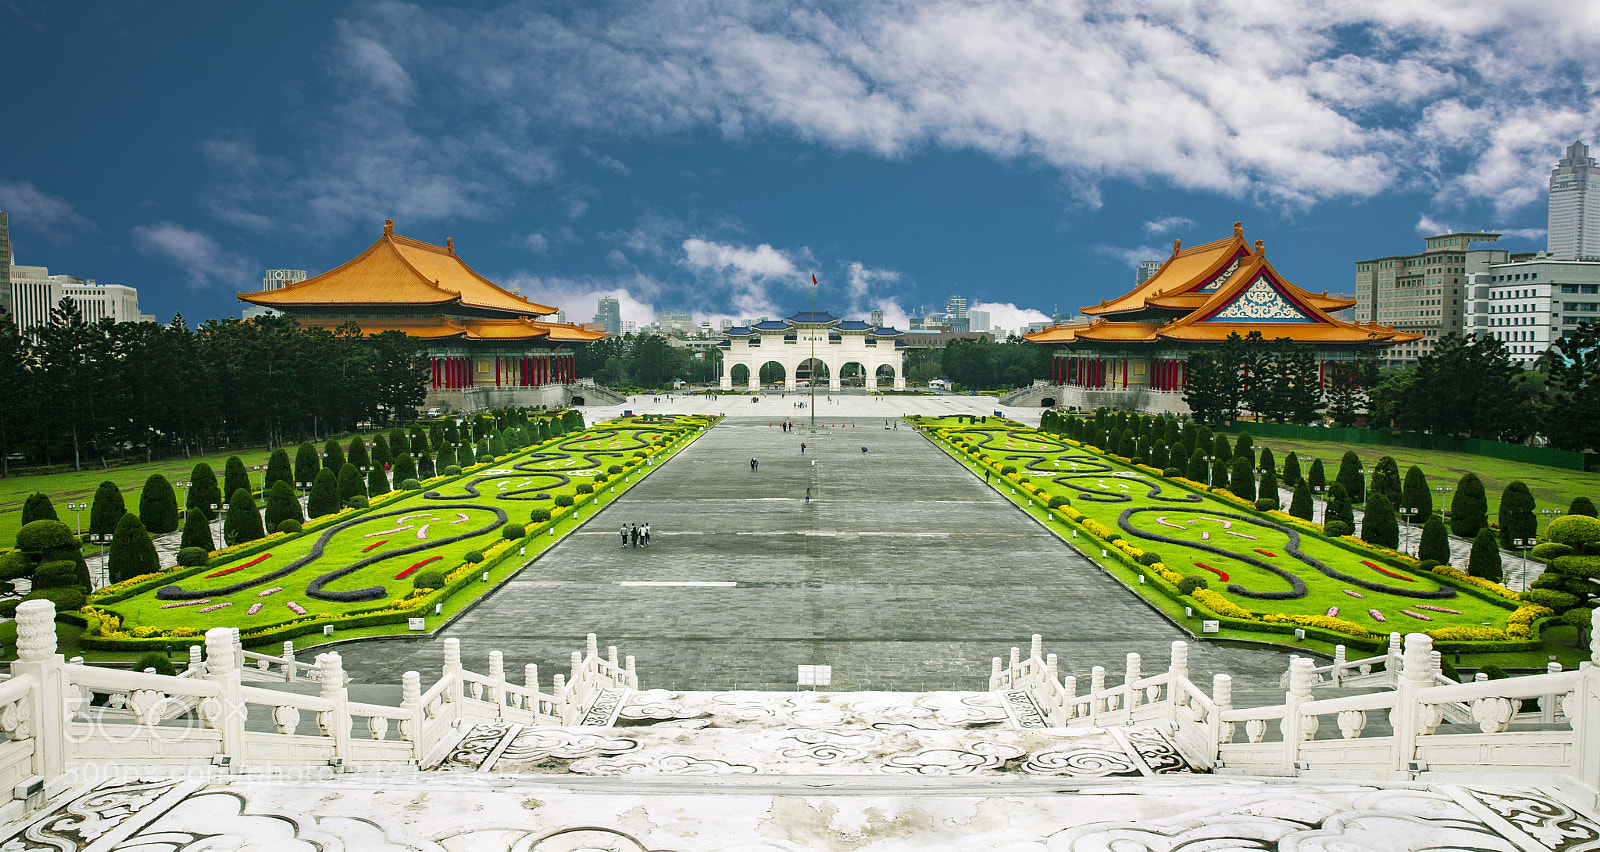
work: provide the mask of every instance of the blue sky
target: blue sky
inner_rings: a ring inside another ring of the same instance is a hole
[[[10,213],[17,262],[139,288],[144,312],[199,320],[238,313],[234,292],[257,289],[264,268],[330,269],[367,247],[390,217],[400,233],[441,244],[448,235],[478,272],[587,321],[600,294],[621,297],[628,320],[681,309],[705,318],[780,315],[807,305],[812,273],[822,282],[817,304],[852,315],[883,308],[892,322],[958,292],[1008,326],[1125,292],[1138,259],[1227,235],[1237,219],[1287,277],[1312,290],[1349,290],[1356,259],[1420,250],[1422,235],[1448,229],[1501,229],[1513,251],[1544,248],[1546,177],[1565,144],[1600,128],[1600,3],[1424,0],[1289,4],[1245,0],[1055,3],[364,3],[0,2],[8,133],[0,138],[0,208]]]

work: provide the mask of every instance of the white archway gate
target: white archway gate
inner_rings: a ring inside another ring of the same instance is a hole
[[[866,390],[884,389],[885,377],[894,390],[904,390],[903,353],[894,342],[901,332],[891,328],[875,327],[861,321],[842,321],[825,312],[795,314],[783,321],[766,321],[747,327],[741,326],[725,330],[721,389],[734,390],[733,368],[742,364],[749,373],[745,381],[748,390],[759,390],[761,366],[773,361],[783,368],[785,389],[794,390],[799,388],[797,375],[805,362],[813,358],[821,364],[831,391],[842,389],[841,373],[846,363],[861,365]]]

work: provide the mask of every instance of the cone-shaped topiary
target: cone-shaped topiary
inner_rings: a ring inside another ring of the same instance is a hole
[[[1497,539],[1492,529],[1485,527],[1479,531],[1474,539],[1469,558],[1467,573],[1472,576],[1499,582],[1503,577],[1502,563]]]
[[[1250,457],[1242,454],[1232,459],[1228,489],[1237,496],[1247,501],[1254,502],[1256,498],[1256,483]]]
[[[1590,498],[1581,496],[1573,498],[1567,513],[1569,515],[1578,515],[1592,517],[1598,517],[1596,507]]]
[[[1486,494],[1481,480],[1474,474],[1468,473],[1461,478],[1453,495],[1450,508],[1450,524],[1452,532],[1456,535],[1465,538],[1473,538],[1488,525]]]
[[[1169,454],[1165,440],[1157,439],[1152,444],[1147,454],[1146,462],[1149,466],[1159,469],[1164,469],[1168,466]]]
[[[1213,487],[1220,487],[1224,488],[1228,486],[1231,470],[1231,462],[1219,458],[1213,461],[1211,468],[1211,480],[1209,484]]]
[[[1401,508],[1416,510],[1410,522],[1415,524],[1424,524],[1433,514],[1433,503],[1432,492],[1428,485],[1426,477],[1418,466],[1411,466],[1406,472],[1402,488]]]
[[[26,499],[20,518],[20,527],[38,520],[45,520],[60,521],[48,495],[41,492],[35,492]]]
[[[441,424],[436,422],[430,428],[428,432],[428,442],[429,446],[433,451],[437,451],[445,443],[445,429]]]
[[[179,522],[176,493],[168,480],[160,474],[152,474],[146,481],[141,491],[139,505],[139,517],[149,534],[158,535],[173,532],[179,528]]]
[[[1257,459],[1256,468],[1263,471],[1268,470],[1272,470],[1276,474],[1277,469],[1275,456],[1270,448],[1262,448]]]
[[[417,473],[419,479],[431,478],[438,475],[435,462],[426,450],[425,450],[417,460]]]
[[[1294,451],[1290,451],[1285,458],[1283,465],[1282,481],[1286,485],[1293,487],[1300,485],[1302,480],[1302,472],[1298,456]]]
[[[1353,508],[1347,492],[1341,484],[1336,482],[1332,486],[1327,499],[1324,514],[1324,524],[1334,521],[1340,521],[1347,529],[1354,530],[1355,526]]]
[[[1365,542],[1392,549],[1399,547],[1399,530],[1393,505],[1385,494],[1377,490],[1369,494],[1361,526],[1361,537]]]
[[[316,475],[321,468],[321,461],[314,446],[309,442],[304,442],[297,448],[294,466],[294,484],[297,489],[304,489],[315,479]]]
[[[392,470],[392,478],[394,482],[398,483],[419,478],[415,462],[409,454],[398,457],[395,461]]]
[[[1346,451],[1341,459],[1340,467],[1335,479],[1336,483],[1343,485],[1349,500],[1353,503],[1363,503],[1365,499],[1365,484],[1362,476],[1360,458],[1352,451]]]
[[[1271,467],[1264,467],[1261,471],[1257,486],[1258,500],[1270,500],[1270,508],[1277,509],[1281,504],[1281,499],[1278,492],[1278,483],[1276,471]],[[1271,451],[1263,449],[1263,455]]]
[[[1294,517],[1309,521],[1313,520],[1314,505],[1311,491],[1309,487],[1304,481],[1296,485],[1289,510],[1289,514]]]
[[[110,582],[115,583],[137,576],[155,573],[160,570],[159,560],[156,549],[139,517],[128,513],[118,522],[109,551],[107,566]]]
[[[1450,564],[1451,554],[1447,531],[1443,519],[1437,515],[1431,515],[1423,526],[1417,557],[1421,561],[1431,560],[1440,564]]]
[[[266,529],[276,531],[284,520],[304,521],[304,517],[297,497],[297,493],[287,481],[280,480],[269,486],[265,500],[265,511],[264,522]]]
[[[347,457],[347,463],[355,465],[359,469],[363,469],[371,465],[370,455],[365,441],[358,435],[351,440]]]
[[[180,544],[180,549],[199,548],[208,553],[216,549],[213,539],[209,521],[204,513],[197,510],[186,511],[186,517]]]
[[[370,450],[371,464],[378,467],[391,464],[393,460],[389,444],[385,435],[380,434],[374,438]]]
[[[264,488],[269,490],[274,482],[281,481],[289,483],[294,488],[294,479],[293,470],[287,450],[278,447],[271,453],[263,478]]]
[[[403,455],[408,455],[413,451],[405,431],[398,427],[391,430],[388,434],[389,449],[392,457],[391,462]]]
[[[1214,457],[1214,466],[1220,465],[1225,471],[1230,469],[1232,457],[1232,448],[1225,435],[1219,434],[1214,436],[1211,453]]]
[[[323,451],[322,467],[333,472],[335,476],[347,461],[343,448],[337,440],[330,440],[325,443]]]
[[[338,493],[340,506],[347,506],[350,498],[358,495],[365,496],[365,486],[358,468],[354,464],[347,462],[338,472]]]
[[[262,519],[252,494],[248,488],[239,488],[233,492],[224,521],[223,533],[225,545],[230,546],[259,539],[266,535]]]
[[[1203,484],[1207,483],[1209,479],[1209,469],[1203,453],[1197,452],[1189,457],[1186,477],[1191,480]]]
[[[1232,458],[1235,459],[1243,457],[1248,460],[1253,469],[1255,466],[1255,457],[1253,441],[1248,432],[1240,432],[1233,450]]]
[[[1171,446],[1166,467],[1176,469],[1181,472],[1179,475],[1187,476],[1187,472],[1189,464],[1189,458],[1181,441]]]
[[[1516,540],[1526,541],[1536,538],[1538,521],[1535,512],[1535,501],[1527,486],[1522,481],[1513,481],[1506,486],[1502,494],[1498,512],[1499,538],[1501,546],[1508,549],[1530,545],[1517,545]]]
[[[1306,480],[1314,492],[1326,489],[1327,483],[1325,476],[1325,470],[1321,459],[1313,459],[1306,476]]]
[[[127,511],[122,494],[114,482],[104,480],[99,486],[92,501],[90,513],[89,535],[108,537],[113,534],[117,524]]]
[[[186,498],[185,505],[187,510],[200,512],[209,520],[215,520],[220,516],[223,499],[218,480],[209,464],[202,462],[195,465],[191,472],[190,479],[191,483]]]
[[[342,505],[336,475],[330,470],[324,467],[316,475],[309,493],[307,503],[307,513],[312,519],[337,512]]]
[[[375,497],[381,494],[387,493],[391,490],[389,481],[383,466],[374,466],[369,472],[367,478],[367,492],[370,497]]]
[[[1373,492],[1382,493],[1389,501],[1391,508],[1400,505],[1402,498],[1402,485],[1397,463],[1391,456],[1382,456],[1372,469],[1370,484],[1367,494],[1369,499]]]
[[[241,489],[253,491],[250,476],[239,456],[231,456],[226,460],[223,487],[223,494],[232,495]]]

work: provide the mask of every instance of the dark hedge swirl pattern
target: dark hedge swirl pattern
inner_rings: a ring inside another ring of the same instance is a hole
[[[1286,553],[1331,578],[1372,591],[1404,597],[1427,599],[1450,599],[1458,593],[1452,588],[1444,586],[1434,590],[1399,588],[1357,578],[1338,571],[1299,549],[1300,535],[1295,529],[1268,521],[1237,514],[1189,507],[1157,506],[1130,508],[1122,511],[1117,524],[1126,532],[1137,537],[1204,551],[1239,560],[1263,569],[1291,583],[1293,592],[1254,592],[1236,584],[1227,585],[1227,590],[1243,597],[1272,600],[1298,599],[1307,595],[1307,588],[1301,579],[1289,572],[1249,555],[1203,543],[1183,540],[1136,528],[1128,521],[1134,514],[1148,512],[1205,514],[1209,516],[1229,519],[1285,534],[1289,543],[1283,548]]]
[[[1068,455],[1051,456],[1048,449],[1044,453],[1012,452],[1000,457],[1007,461],[1028,460],[1025,470],[1050,476],[1052,482],[1074,491],[1080,499],[1090,502],[1115,503],[1131,501],[1132,496],[1079,485],[1072,480],[1095,480],[1111,476],[1122,482],[1138,482],[1149,487],[1145,497],[1154,500],[1165,500],[1177,503],[1202,503],[1203,497],[1177,488],[1173,493],[1165,493],[1161,482],[1144,476],[1128,477],[1116,476],[1117,467],[1086,453],[1073,455],[1069,445],[1043,438],[1031,433],[1007,431],[1005,435],[1015,439],[1048,445]],[[1080,468],[1074,472],[1061,474],[1042,465],[1052,461],[1061,461],[1080,464]],[[988,446],[997,434],[979,431],[985,440],[977,444],[980,448],[988,448],[998,454],[1006,451]]]
[[[516,478],[549,477],[555,480],[552,484],[500,491],[487,495],[489,498],[516,501],[547,500],[552,498],[545,491],[561,487],[572,480],[564,474],[546,470],[509,474],[497,474],[475,478],[461,484],[462,493],[445,495],[438,491],[430,491],[422,494],[424,500],[456,500],[486,496],[478,490],[477,485],[494,480]],[[532,493],[531,497],[519,496]]]
[[[321,557],[329,540],[338,533],[354,526],[383,518],[447,509],[493,511],[497,518],[494,522],[466,533],[440,539],[420,542],[416,545],[379,554],[359,561],[345,568],[321,575],[306,588],[311,597],[337,601],[364,600],[385,596],[386,592],[382,586],[342,593],[320,591],[324,585],[357,569],[389,558],[450,544],[492,531],[508,521],[507,513],[498,508],[473,504],[447,504],[420,509],[415,507],[358,517],[334,526],[323,532],[306,555],[281,568],[255,578],[208,590],[186,590],[176,585],[165,586],[157,590],[155,597],[161,600],[190,600],[230,594],[252,588],[287,576]],[[359,593],[360,597],[348,597]]]

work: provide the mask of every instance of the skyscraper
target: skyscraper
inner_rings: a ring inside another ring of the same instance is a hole
[[[874,310],[870,312],[870,323],[875,327],[882,327],[883,325],[884,315],[882,310]]]
[[[622,335],[623,329],[620,314],[620,304],[617,299],[608,297],[600,297],[598,301],[597,312],[592,322],[604,324],[606,334],[613,336]]]
[[[1600,257],[1600,172],[1586,145],[1577,139],[1566,151],[1566,156],[1560,160],[1551,175],[1548,217],[1548,253],[1559,261]],[[1590,198],[1592,188],[1597,196]]]
[[[967,301],[965,297],[957,295],[952,295],[947,302],[946,321],[953,332],[966,332],[970,330],[970,323],[967,313]]]
[[[1161,259],[1146,259],[1139,262],[1136,274],[1136,284],[1141,284],[1155,274],[1160,268],[1163,262]]]
[[[0,308],[9,313],[11,309],[11,268],[12,260],[9,240],[8,217],[4,211],[0,211]]]
[[[989,330],[991,322],[991,316],[989,312],[973,310],[967,312],[968,328],[967,330],[971,332],[984,332]]]

